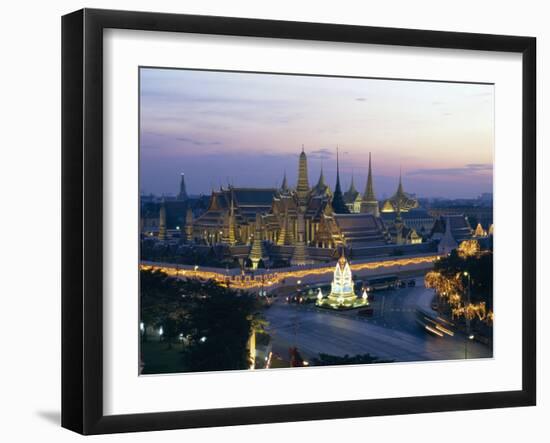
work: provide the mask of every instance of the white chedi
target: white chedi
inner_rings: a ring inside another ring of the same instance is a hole
[[[354,284],[352,277],[351,269],[348,262],[343,254],[342,254],[335,267],[333,275],[333,280],[331,286],[331,292],[328,298],[329,301],[341,305],[353,304],[356,298],[354,291]]]

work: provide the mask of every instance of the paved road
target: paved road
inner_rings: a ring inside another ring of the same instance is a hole
[[[288,348],[295,345],[306,358],[316,357],[320,353],[335,355],[352,355],[369,353],[380,358],[402,361],[465,359],[465,338],[463,334],[441,337],[432,336],[416,323],[415,314],[417,306],[429,309],[433,294],[432,290],[423,287],[422,279],[418,279],[416,287],[376,293],[373,304],[375,316],[367,319],[358,316],[357,311],[337,312],[323,310],[310,305],[300,305],[288,304],[278,299],[265,313],[272,338],[273,351],[285,359],[288,354]],[[467,358],[484,358],[493,356],[490,348],[477,342],[467,341]]]

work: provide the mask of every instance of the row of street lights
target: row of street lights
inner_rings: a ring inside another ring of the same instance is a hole
[[[471,302],[470,290],[471,282],[471,278],[470,274],[466,271],[464,271],[463,274],[466,278],[467,276],[468,284],[466,294],[467,299],[466,300],[464,312],[466,326],[465,343],[465,359],[467,359],[468,345],[468,341],[473,340],[474,336],[470,330],[470,321],[467,310],[467,307],[469,307]]]

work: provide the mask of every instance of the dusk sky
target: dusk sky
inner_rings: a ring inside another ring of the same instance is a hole
[[[336,169],[336,145],[340,151],[340,173],[344,191],[348,187],[353,173],[357,189],[363,193],[367,175],[368,151],[372,152],[375,193],[379,199],[395,193],[401,166],[405,191],[424,197],[475,197],[484,192],[493,192],[494,90],[492,85],[422,82],[409,81],[215,72],[141,68],[140,99],[140,188],[143,193],[174,194],[178,191],[180,173],[185,173],[188,194],[209,194],[212,188],[230,183],[236,186],[279,187],[285,170],[290,185],[295,186],[298,169],[298,156],[303,144],[308,158],[310,186],[316,184],[322,164],[329,185],[334,189]]]

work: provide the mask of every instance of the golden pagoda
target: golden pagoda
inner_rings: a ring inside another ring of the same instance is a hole
[[[398,188],[396,192],[393,196],[383,202],[381,212],[397,212],[397,208],[399,207],[401,212],[407,212],[412,209],[418,208],[419,206],[418,201],[405,192],[402,183],[402,175],[400,171]]]
[[[267,258],[263,244],[261,233],[261,217],[259,213],[257,213],[256,216],[255,231],[253,240],[249,255],[249,258],[252,264],[252,269],[258,269],[259,262],[261,261],[265,262]]]
[[[379,216],[379,205],[374,192],[371,161],[371,154],[369,151],[369,158],[368,173],[367,182],[365,190],[361,204],[361,212],[371,214],[377,217]]]
[[[475,230],[474,235],[474,237],[486,237],[487,235],[487,233],[483,228],[481,224],[482,223],[478,223]]]

